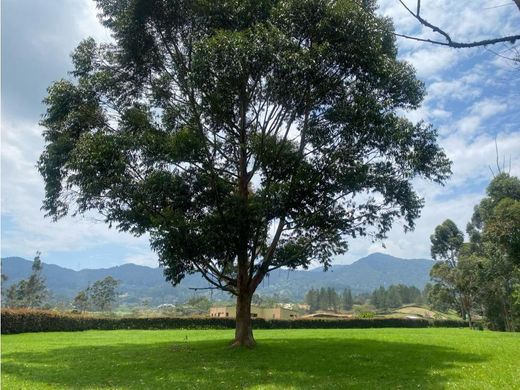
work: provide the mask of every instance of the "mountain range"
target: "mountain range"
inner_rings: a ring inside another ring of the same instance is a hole
[[[325,273],[321,267],[310,270],[277,270],[271,273],[258,288],[257,293],[261,295],[274,295],[293,300],[302,300],[306,292],[311,288],[332,287],[338,290],[350,287],[354,293],[370,292],[379,287],[394,284],[412,285],[422,289],[429,280],[429,272],[433,264],[433,260],[421,259],[403,259],[380,253],[373,253],[356,261],[349,265],[334,265]],[[132,304],[141,303],[146,300],[152,305],[181,302],[196,293],[191,289],[209,286],[200,275],[189,275],[176,287],[165,281],[162,269],[132,264],[128,264],[104,269],[85,269],[77,271],[52,264],[43,263],[43,275],[54,300],[70,300],[80,291],[97,280],[111,276],[120,282],[121,303]],[[32,261],[17,257],[1,258],[1,271],[8,279],[3,284],[3,289],[29,276],[31,272]],[[214,298],[226,297],[221,293],[217,292]]]

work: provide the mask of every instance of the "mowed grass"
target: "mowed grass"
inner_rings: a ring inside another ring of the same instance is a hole
[[[230,349],[227,345],[233,334],[231,330],[91,331],[82,332],[38,333],[2,336],[2,389],[260,389],[405,389],[409,388],[506,389],[520,389],[520,334],[500,333],[462,329],[359,329],[331,330],[315,329],[311,330],[258,330],[254,333],[259,345],[254,350]]]

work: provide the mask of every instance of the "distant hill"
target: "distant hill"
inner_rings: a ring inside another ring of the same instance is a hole
[[[261,294],[274,295],[295,299],[303,299],[304,294],[311,288],[331,287],[341,290],[349,286],[355,293],[368,292],[382,285],[400,284],[413,285],[422,288],[429,280],[429,273],[434,261],[423,259],[403,259],[380,253],[374,253],[349,265],[334,265],[325,273],[320,267],[309,271],[276,270],[264,281],[257,292]],[[122,302],[131,304],[147,300],[153,305],[164,303],[181,302],[194,294],[192,287],[206,287],[207,283],[198,275],[188,275],[177,288],[164,281],[162,269],[130,264],[103,269],[87,269],[76,271],[51,264],[44,264],[43,273],[49,289],[55,299],[71,299],[80,291],[92,283],[109,275],[120,281],[120,290],[123,295]],[[32,261],[15,256],[1,259],[2,273],[8,276],[3,288],[30,276]],[[217,296],[223,296],[221,292]]]
[[[418,287],[422,289],[429,280],[429,273],[434,261],[425,259],[403,259],[380,253],[375,253],[358,260],[350,265],[333,265],[327,272],[323,272],[322,267],[307,271],[292,271],[284,270],[272,275],[263,282],[261,293],[273,294],[276,292],[283,295],[290,294],[296,297],[302,297],[311,288],[331,287],[341,290],[349,286],[355,293],[370,292],[382,285],[387,286],[394,284],[403,284]]]

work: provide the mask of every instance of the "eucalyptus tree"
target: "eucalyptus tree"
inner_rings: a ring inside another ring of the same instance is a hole
[[[108,276],[103,279],[101,279],[95,282],[85,290],[85,294],[87,299],[87,303],[91,305],[93,309],[103,311],[110,311],[117,300],[117,288],[120,282],[109,276]],[[79,299],[84,299],[83,297]]]
[[[520,329],[520,305],[515,298],[520,292],[520,179],[507,173],[499,171],[486,189],[486,196],[475,206],[473,215],[467,229],[470,239],[471,254],[475,257],[480,259],[478,271],[480,275],[479,281],[480,287],[479,296],[484,312],[491,326],[495,329],[512,331]]]
[[[200,272],[211,287],[237,295],[236,345],[254,346],[250,313],[251,297],[265,276],[279,267],[305,267],[313,260],[328,266],[334,255],[346,252],[349,238],[370,234],[374,239],[383,239],[396,219],[402,219],[405,230],[412,229],[424,202],[411,187],[416,176],[442,184],[450,174],[450,163],[436,141],[436,130],[422,122],[414,124],[399,114],[419,107],[425,91],[412,66],[398,59],[391,21],[377,15],[374,0],[227,0],[216,2],[200,0],[97,0],[101,22],[112,31],[114,43],[98,44],[92,39],[84,40],[73,53],[73,81],[59,80],[48,89],[47,111],[42,121],[46,146],[38,164],[46,185],[44,208],[53,218],[97,209],[110,225],[137,235],[148,234],[168,280],[177,285],[186,274]]]
[[[455,268],[457,264],[460,251],[464,243],[464,234],[456,225],[452,220],[448,219],[436,227],[434,233],[430,236],[431,246],[431,255],[434,260],[442,261],[448,264],[450,268]]]
[[[472,325],[471,314],[474,299],[472,298],[474,294],[472,289],[474,283],[468,283],[472,274],[463,271],[469,270],[472,263],[468,261],[467,256],[463,256],[465,251],[464,234],[452,220],[448,219],[436,227],[434,233],[430,236],[431,244],[431,254],[433,259],[437,261],[433,266],[430,272],[430,276],[435,283],[432,297],[442,298],[448,304],[458,311],[463,318],[468,318],[470,326]]]
[[[37,252],[31,267],[32,272],[28,278],[20,280],[19,282],[12,285],[10,287],[6,292],[6,307],[38,308],[42,306],[49,295],[48,291],[46,287],[45,279],[42,275],[43,264],[40,257],[41,253]]]

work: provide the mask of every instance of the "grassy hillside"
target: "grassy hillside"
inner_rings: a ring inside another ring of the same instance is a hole
[[[520,388],[520,362],[517,355],[520,350],[520,334],[482,332],[458,329],[364,329],[356,330],[259,330],[255,333],[259,344],[255,350],[228,350],[227,343],[232,337],[232,330],[182,331],[90,331],[79,333],[51,333],[2,336],[2,387],[8,389],[228,389],[236,388],[255,389],[326,389],[337,388],[370,389],[444,388],[453,389],[507,389]]]

